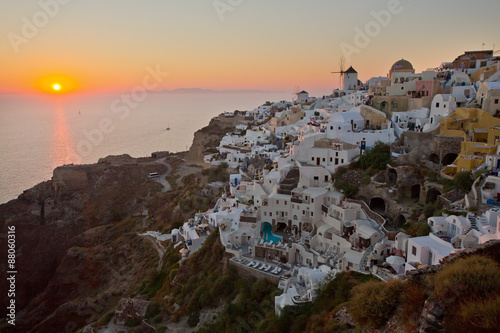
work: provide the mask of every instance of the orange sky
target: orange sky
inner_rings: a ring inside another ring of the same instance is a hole
[[[161,68],[161,72],[168,72],[154,89],[198,88],[213,89],[250,89],[292,91],[296,86],[320,94],[325,94],[338,87],[338,77],[329,73],[337,70],[343,44],[355,46],[356,28],[365,31],[367,26],[377,22],[373,13],[390,12],[389,0],[332,1],[320,0],[309,3],[297,0],[277,0],[270,3],[262,0],[241,1],[239,5],[227,7],[225,12],[216,9],[213,1],[168,1],[152,0],[146,3],[129,0],[90,1],[73,1],[45,0],[53,6],[43,9],[39,1],[7,2],[2,6],[0,34],[7,37],[0,40],[0,92],[40,92],[39,79],[49,76],[60,75],[67,77],[76,92],[91,92],[128,90],[141,85],[148,74],[147,68]],[[400,0],[396,13],[392,13],[386,26],[379,25],[379,29],[366,46],[358,48],[359,54],[353,54],[346,62],[357,70],[362,81],[374,76],[385,76],[393,63],[403,57],[412,62],[417,71],[439,66],[442,61],[451,61],[464,51],[485,48],[491,49],[495,43],[500,47],[500,24],[496,17],[500,4],[497,0],[485,0],[472,3],[464,0],[418,1]],[[473,25],[461,28],[456,22],[466,22],[474,15],[481,15],[483,27],[476,32]],[[35,26],[35,32],[29,30],[30,23]]]

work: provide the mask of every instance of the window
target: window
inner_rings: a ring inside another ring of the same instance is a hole
[[[326,160],[325,158],[322,159],[324,163]]]
[[[311,218],[313,216],[313,212],[311,212]]]
[[[417,250],[415,246],[412,246],[412,255],[416,255],[415,256],[417,255]]]
[[[311,203],[314,203],[314,198],[311,198]]]
[[[494,104],[499,104],[499,99],[495,99],[494,102]]]
[[[311,160],[314,161],[314,157],[312,157]]]
[[[269,216],[272,216],[272,212],[271,213],[270,211]]]
[[[276,204],[279,205],[279,200],[276,200]]]
[[[440,103],[436,103],[436,107],[439,107],[440,105]]]
[[[284,205],[287,205],[287,201],[284,201]]]
[[[319,180],[319,177],[318,176],[314,176],[314,180]]]
[[[334,161],[333,160],[332,156],[331,158],[330,156],[330,162]]]
[[[325,182],[328,182],[328,175],[325,175]]]
[[[333,130],[333,126],[331,126],[330,129]]]

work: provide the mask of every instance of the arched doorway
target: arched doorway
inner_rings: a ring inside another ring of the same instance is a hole
[[[447,165],[451,164],[455,161],[458,156],[457,154],[452,153],[448,153],[443,157],[442,162],[443,165]]]
[[[388,108],[388,103],[385,101],[380,104],[381,111],[387,110]]]
[[[388,172],[388,185],[391,186],[395,186],[397,183],[397,174],[396,170],[392,169],[389,169]]]
[[[439,156],[436,154],[434,153],[430,155],[429,158],[430,161],[436,164],[439,164]]]
[[[397,216],[395,220],[395,226],[396,228],[400,228],[405,224],[407,219],[406,218],[403,214],[401,214]]]
[[[428,190],[426,196],[426,203],[433,203],[437,201],[439,195],[441,195],[441,192],[438,190],[434,188],[432,188]]]
[[[250,244],[250,240],[251,236],[250,236],[245,233],[244,232],[241,236],[241,245],[248,245]]]
[[[418,200],[420,197],[420,191],[421,187],[420,184],[416,184],[411,187],[411,199]]]
[[[369,206],[371,210],[379,214],[384,214],[386,211],[386,203],[384,199],[380,197],[374,197],[370,199],[370,204]]]
[[[276,232],[285,232],[285,231],[287,228],[288,227],[286,223],[284,222],[279,222],[278,221],[277,226]]]

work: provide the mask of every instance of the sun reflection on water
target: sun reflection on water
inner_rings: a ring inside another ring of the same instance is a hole
[[[81,163],[81,157],[75,152],[73,138],[70,132],[66,117],[66,113],[63,107],[59,105],[56,109],[51,152],[51,160],[54,167],[67,164],[73,164]]]

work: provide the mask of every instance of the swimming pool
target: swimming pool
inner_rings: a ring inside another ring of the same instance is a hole
[[[282,237],[275,235],[272,232],[272,225],[268,222],[263,222],[262,225],[262,229],[264,242],[268,243],[273,240],[273,244],[277,244],[281,239]]]

